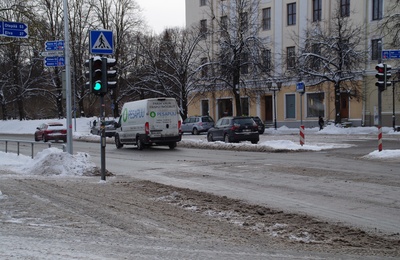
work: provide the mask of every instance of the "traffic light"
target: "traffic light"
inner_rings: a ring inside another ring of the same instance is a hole
[[[107,58],[106,67],[106,79],[107,89],[115,89],[117,85],[117,82],[113,80],[111,80],[117,76],[117,72],[115,69],[111,69],[117,64],[116,59],[112,58]]]
[[[392,75],[391,74],[391,69],[392,69],[391,65],[386,65],[385,75],[386,87],[387,87],[391,86],[392,82],[388,79],[390,79]]]
[[[380,89],[378,90],[383,91],[389,86],[391,86],[391,81],[388,80],[391,78],[391,66],[389,65],[380,63],[374,68],[377,70],[377,74],[374,76],[378,79],[376,83],[374,84]]]
[[[107,93],[107,83],[106,85],[103,77],[105,76],[103,72],[104,70],[103,61],[107,58],[102,58],[98,56],[95,56],[92,60],[92,64],[91,71],[92,75],[91,80],[91,92],[97,95],[102,95],[106,93]]]
[[[92,86],[91,80],[92,82],[92,61],[93,61],[92,59],[88,59],[87,61],[86,59],[84,66],[89,68],[87,69],[89,70],[85,71],[85,75],[88,80],[85,84],[86,88],[90,88],[91,84]]]

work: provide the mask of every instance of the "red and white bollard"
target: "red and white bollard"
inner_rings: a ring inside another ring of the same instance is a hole
[[[305,130],[304,125],[301,125],[300,128],[300,144],[302,147],[305,143]]]
[[[382,151],[382,131],[381,126],[378,126],[378,148],[379,152]]]

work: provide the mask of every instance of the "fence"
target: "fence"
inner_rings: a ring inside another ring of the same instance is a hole
[[[20,149],[22,143],[22,146],[26,146],[26,144],[30,144],[31,148],[31,156],[33,159],[34,155],[34,146],[40,146],[47,145],[49,148],[52,147],[53,143],[49,142],[40,142],[32,141],[18,140],[14,140],[0,139],[0,143],[4,143],[5,145],[5,150],[4,148],[5,153],[8,153],[10,150],[15,153],[15,148],[14,146],[14,150],[9,149],[9,143],[15,143],[17,144],[16,151],[17,154],[20,155]],[[62,149],[65,153],[66,151],[66,145],[64,144],[62,144]]]

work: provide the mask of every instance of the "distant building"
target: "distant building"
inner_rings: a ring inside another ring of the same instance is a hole
[[[342,88],[340,92],[340,115],[342,122],[355,126],[367,126],[378,125],[376,120],[378,101],[378,91],[376,86],[375,67],[380,58],[380,49],[400,49],[400,46],[389,46],[390,39],[380,28],[386,15],[397,10],[391,10],[395,0],[255,0],[186,0],[186,27],[197,27],[200,33],[204,34],[204,45],[212,46],[208,54],[198,63],[206,63],[208,59],[215,60],[218,47],[215,39],[219,36],[217,28],[223,26],[228,26],[236,3],[241,2],[248,2],[247,7],[243,10],[243,17],[241,21],[257,21],[249,25],[254,27],[257,36],[268,41],[268,48],[264,54],[266,59],[270,59],[275,74],[270,77],[272,81],[256,75],[249,76],[248,70],[241,70],[246,84],[239,88],[242,107],[242,114],[258,116],[269,125],[296,127],[302,124],[307,127],[318,126],[318,117],[322,116],[325,120],[335,121],[335,94],[332,87],[332,83],[325,83],[318,86],[309,86],[312,82],[307,78],[288,76],[287,72],[291,70],[291,66],[297,66],[291,60],[298,52],[303,40],[307,38],[305,32],[312,24],[321,23],[324,30],[331,30],[331,25],[325,23],[332,19],[336,10],[340,10],[340,15],[346,17],[355,25],[360,25],[362,29],[359,33],[361,40],[358,48],[367,53],[366,61],[360,65],[361,69],[356,88]],[[200,93],[192,93],[193,99],[190,104],[188,110],[189,115],[210,115],[216,120],[227,114],[236,115],[235,99],[230,91],[220,88],[216,85],[213,89]],[[392,119],[393,107],[398,108],[396,112],[396,121],[400,126],[400,98],[400,83],[397,82],[395,92],[391,86],[382,92],[382,126],[392,126]],[[399,60],[382,60],[388,64],[392,65],[392,80],[399,66]],[[305,83],[305,93],[301,94],[296,91],[296,86],[301,80]],[[256,90],[249,95],[249,89]]]

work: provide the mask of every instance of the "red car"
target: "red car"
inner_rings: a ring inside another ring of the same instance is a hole
[[[47,142],[50,140],[58,141],[61,140],[64,142],[68,141],[67,140],[67,130],[62,123],[55,122],[51,122],[47,123],[44,123],[39,126],[35,132],[34,137],[36,142],[41,140],[45,142]]]

